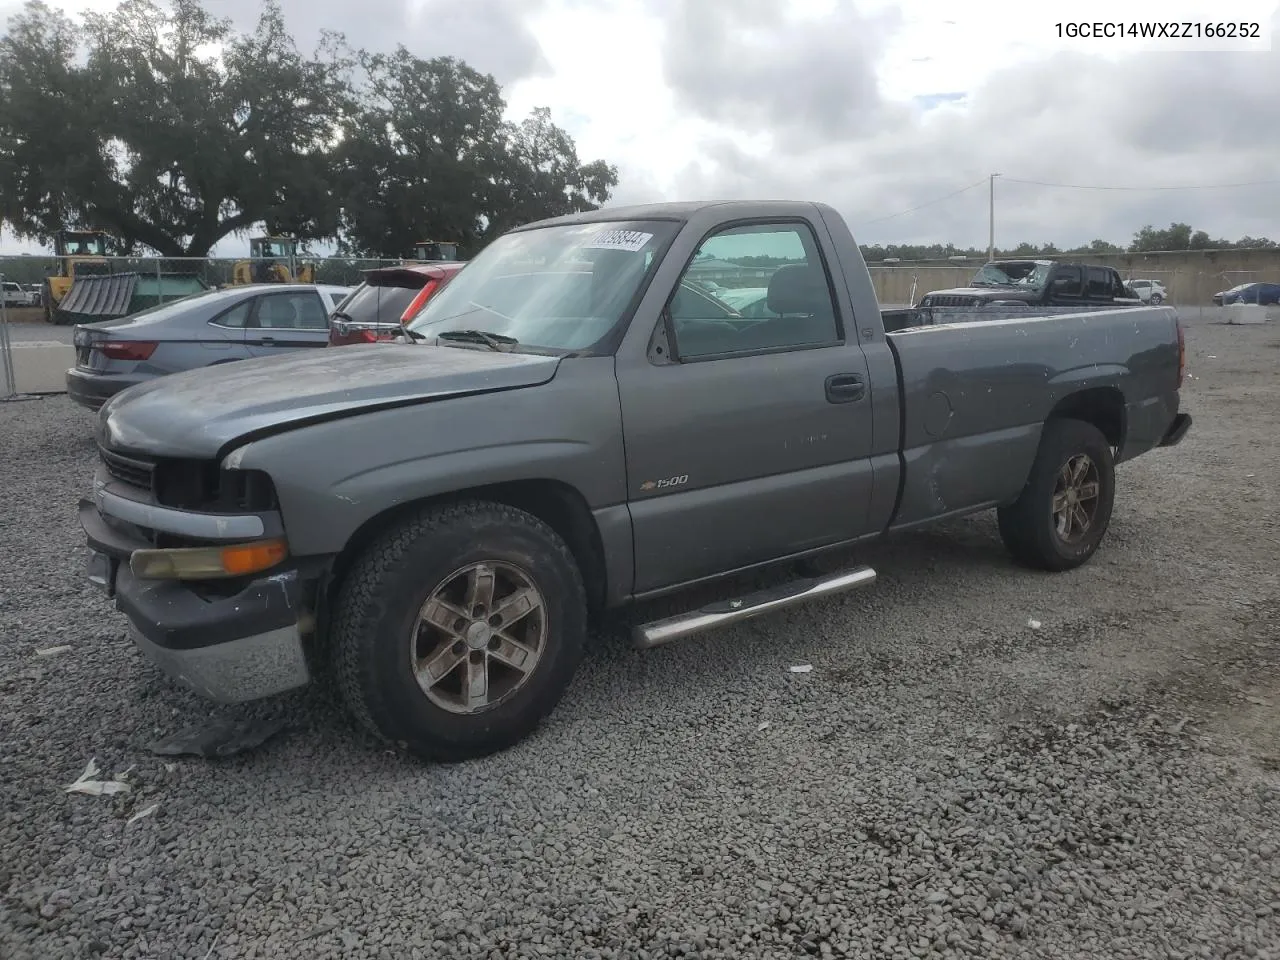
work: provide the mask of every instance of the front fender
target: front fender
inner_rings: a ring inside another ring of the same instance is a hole
[[[362,525],[380,514],[412,502],[482,486],[522,480],[554,480],[576,489],[594,512],[625,503],[626,491],[622,425],[612,358],[575,358],[549,383],[512,394],[483,394],[370,412],[308,425],[250,442],[228,455],[228,466],[265,471],[273,480],[291,553],[304,556],[339,553]]]

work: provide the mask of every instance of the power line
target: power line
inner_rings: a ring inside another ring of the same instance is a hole
[[[1000,178],[1003,182],[1017,183],[1057,188],[1110,191],[1166,191],[1220,189],[1280,184],[1280,179],[1275,179],[1219,184],[1194,184],[1170,186],[1121,186],[1072,184],[1023,179],[1005,176]]]
[[[944,196],[926,202],[914,207],[891,215],[861,222],[864,225],[878,223],[909,214],[952,198],[987,183],[989,178],[985,177],[980,180]]]

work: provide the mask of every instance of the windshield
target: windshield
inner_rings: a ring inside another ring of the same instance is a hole
[[[571,352],[592,346],[615,328],[656,263],[658,250],[678,231],[678,223],[662,221],[612,221],[546,227],[504,235],[485,248],[411,321],[408,328],[429,338],[451,331],[478,330],[515,339],[523,346]]]
[[[1052,264],[1033,261],[1006,261],[988,263],[981,268],[970,283],[974,286],[998,286],[1043,287],[1047,281]]]
[[[105,256],[105,240],[100,236],[88,235],[76,236],[68,236],[66,243],[67,252],[72,255],[82,255]]]
[[[398,323],[404,312],[421,289],[422,285],[414,287],[362,284],[337,306],[337,311],[343,315],[340,319],[361,323],[381,322],[388,323]]]

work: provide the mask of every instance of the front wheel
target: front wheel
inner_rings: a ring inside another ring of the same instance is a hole
[[[1045,424],[1040,446],[1023,490],[1015,503],[998,509],[998,525],[1003,542],[1017,561],[1029,567],[1058,572],[1082,566],[1097,550],[1109,525],[1114,501],[1115,486],[1113,453],[1105,436],[1093,424],[1071,419],[1052,419]]]
[[[522,741],[553,710],[567,688],[581,658],[587,631],[587,603],[582,577],[571,552],[554,530],[532,515],[499,503],[466,502],[423,510],[388,532],[358,558],[340,590],[333,625],[333,652],[339,689],[351,713],[366,729],[426,760],[455,761],[481,757]]]

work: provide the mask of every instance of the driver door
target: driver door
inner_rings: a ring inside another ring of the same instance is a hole
[[[692,259],[658,323],[667,347],[646,361],[629,362],[617,370],[627,462],[629,508],[633,523],[636,593],[645,593],[867,534],[872,488],[872,423],[867,361],[855,337],[853,317],[842,316],[816,233],[806,221],[734,224],[708,236]],[[755,289],[766,289],[767,317],[745,317],[724,301],[739,297],[753,303]]]
[[[1048,300],[1049,305],[1072,306],[1082,305],[1090,303],[1086,296],[1084,272],[1079,265],[1059,265],[1054,271],[1049,281]]]

